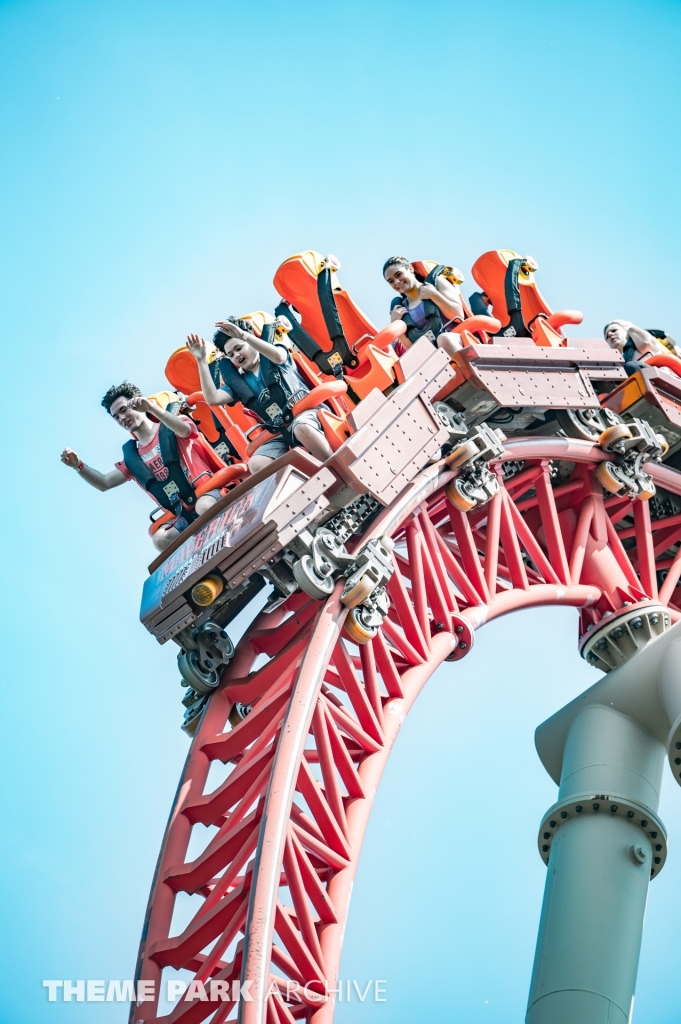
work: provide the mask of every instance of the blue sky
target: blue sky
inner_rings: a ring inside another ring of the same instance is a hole
[[[124,1007],[46,1003],[42,978],[124,978],[130,975],[158,844],[185,752],[173,650],[158,647],[136,621],[141,584],[150,555],[145,498],[133,486],[100,496],[57,462],[65,443],[103,470],[116,460],[124,436],[98,406],[105,389],[125,376],[157,391],[166,357],[192,329],[207,333],[219,316],[273,306],[272,274],[283,257],[309,247],[340,257],[342,281],[377,324],[385,324],[390,296],[379,267],[394,252],[456,263],[470,280],[471,262],[488,248],[510,247],[539,260],[539,283],[552,307],[582,308],[587,336],[617,315],[680,336],[679,60],[681,6],[671,2],[476,3],[338,2],[49,2],[0,2],[0,275],[6,458],[14,491],[3,503],[5,725],[3,741],[2,1024],[125,1021]],[[540,610],[491,624],[465,663],[442,670],[423,693],[396,747],[370,826],[346,935],[343,977],[388,979],[388,1003],[342,1006],[340,1020],[504,1022],[523,1016],[545,870],[535,850],[536,828],[555,791],[533,752],[533,728],[594,678],[577,656],[575,614]],[[668,865],[651,887],[635,1024],[678,1022],[677,920],[681,867],[675,844],[681,822],[678,793],[668,784],[662,812],[673,839]]]

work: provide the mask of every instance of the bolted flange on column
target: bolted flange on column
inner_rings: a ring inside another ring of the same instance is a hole
[[[671,624],[671,618],[668,610],[663,605],[652,602],[641,602],[628,606],[622,613],[606,615],[602,621],[589,629],[580,640],[579,649],[581,656],[592,666],[607,672],[622,665],[646,646],[652,640],[663,633]]]

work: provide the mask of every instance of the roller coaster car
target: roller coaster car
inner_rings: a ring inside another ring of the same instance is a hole
[[[345,379],[353,397],[362,400],[375,388],[384,392],[395,385],[398,356],[392,344],[406,334],[406,325],[399,320],[378,331],[338,282],[339,263],[334,256],[323,257],[315,251],[305,251],[284,261],[275,274],[274,285],[283,299],[276,309],[277,315],[286,315],[293,324],[292,339],[309,363],[314,364],[323,375],[332,374]],[[488,332],[500,326],[492,318],[484,316],[472,317],[470,309],[462,298],[466,319],[464,323],[474,341],[488,341]],[[424,279],[437,268],[457,287],[464,278],[456,269],[430,261],[418,261],[413,264],[417,275]]]
[[[208,406],[200,389],[200,380],[196,360],[183,345],[171,355],[166,367],[166,378],[179,390],[188,396],[189,413],[218,454],[225,460],[248,460],[262,444],[278,435],[269,431],[256,414],[239,403],[213,408]],[[342,381],[322,376],[315,366],[300,353],[292,350],[292,355],[301,375],[311,389],[310,393],[293,408],[292,413],[296,415],[306,409],[321,405],[319,419],[332,450],[336,450],[351,433],[346,419],[354,404],[346,397],[347,387]],[[269,314],[259,311],[240,318],[251,322],[255,334],[260,337],[265,326],[272,331],[272,340],[286,342],[286,330],[278,327],[274,331],[275,321]],[[219,383],[219,353],[214,349],[209,355],[209,366],[215,382]]]
[[[282,299],[276,310],[277,315],[286,315],[293,324],[292,339],[303,356],[324,375],[344,376],[355,398],[362,400],[375,388],[384,391],[395,384],[394,368],[398,357],[391,344],[406,331],[401,323],[392,324],[379,332],[341,286],[337,274],[340,265],[334,256],[323,257],[315,251],[305,251],[284,261],[275,273],[274,284]]]
[[[464,419],[467,429],[483,421],[502,428],[506,434],[553,433],[561,430],[573,437],[594,440],[618,418],[602,411],[598,394],[613,387],[626,377],[621,356],[600,339],[571,339],[571,344],[558,347],[538,346],[529,338],[509,338],[502,344],[487,345],[470,342],[451,358],[455,376],[435,399],[438,409],[441,404]]]
[[[681,360],[667,354],[648,356],[643,367],[624,381],[603,399],[603,405],[626,421],[636,418],[646,420],[654,430],[665,438],[669,448],[664,460],[674,468],[681,469]]]
[[[224,659],[212,642],[225,627],[244,599],[266,579],[272,583],[281,601],[301,586],[312,596],[331,592],[340,573],[350,574],[357,552],[348,553],[344,543],[360,531],[368,518],[393,500],[426,465],[437,457],[451,435],[433,407],[432,400],[455,374],[445,353],[422,339],[400,359],[403,382],[387,397],[375,389],[350,415],[353,433],[323,466],[301,449],[294,449],[242,483],[194,523],[152,565],[143,592],[141,620],[161,644],[173,637],[187,655],[180,668],[186,683],[195,690],[193,670],[210,674]],[[318,534],[322,526],[326,542],[333,538],[332,548],[318,549]],[[211,648],[212,656],[201,655],[199,640],[205,649]],[[209,639],[203,635],[211,622]]]
[[[535,280],[536,262],[530,257],[523,257],[511,250],[500,249],[487,252],[480,256],[472,268],[473,278],[491,302],[494,315],[502,324],[497,336],[506,338],[519,337],[531,337],[536,345],[556,347],[566,343],[562,327],[569,324],[580,324],[583,318],[581,312],[573,310],[552,311],[539,291]]]

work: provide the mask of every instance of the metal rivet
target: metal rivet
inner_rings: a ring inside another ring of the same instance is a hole
[[[600,806],[599,803],[595,803],[592,805],[594,811],[598,811]]]
[[[545,844],[542,847],[543,852],[547,852],[549,850],[549,846]]]
[[[464,650],[467,648],[467,644],[465,642],[461,642],[460,644],[459,642],[459,648],[463,650]]]
[[[661,844],[656,844],[655,846],[655,850],[659,852],[662,848]]]
[[[566,811],[562,811],[561,814],[561,818],[565,819],[567,817],[567,813]]]
[[[677,765],[681,765],[681,758],[678,757],[674,759],[674,763]]]
[[[675,745],[676,749],[677,749],[681,750],[681,742],[676,742]]]
[[[641,821],[641,826],[645,828],[648,824],[648,821],[644,819],[644,820]]]
[[[543,835],[543,839],[545,839],[545,840],[550,838],[550,833],[548,832],[544,832]]]
[[[581,813],[583,809],[581,805],[577,805],[575,809],[577,813]]]
[[[611,812],[616,813],[618,809],[617,805],[611,805],[610,810]]]
[[[657,864],[661,863],[661,858],[659,857],[655,857],[653,861]]]
[[[654,831],[653,830],[650,834],[651,838],[656,839],[657,839],[658,835],[658,833]]]
[[[556,821],[550,821],[550,823],[549,823],[551,828],[555,828],[556,826]]]
[[[632,811],[628,811],[627,813],[627,817],[632,818],[634,817],[634,812]]]

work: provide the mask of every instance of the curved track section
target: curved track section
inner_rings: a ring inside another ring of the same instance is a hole
[[[341,632],[346,612],[340,603],[341,584],[324,605],[298,593],[270,615],[260,614],[242,640],[194,737],[168,824],[151,893],[139,955],[137,979],[155,981],[158,994],[164,968],[189,971],[195,980],[168,1016],[159,1017],[156,1002],[142,1002],[131,1008],[130,1022],[219,1023],[238,1016],[242,1024],[288,1024],[302,1020],[330,1024],[335,1001],[324,994],[336,986],[351,889],[374,796],[391,749],[403,721],[424,683],[444,660],[456,661],[469,652],[477,628],[498,615],[536,605],[570,605],[580,610],[582,634],[620,611],[653,601],[667,605],[674,620],[681,612],[672,601],[681,573],[681,549],[672,559],[664,556],[681,537],[681,515],[651,519],[649,502],[605,495],[593,472],[605,455],[597,445],[558,438],[513,440],[495,467],[502,489],[487,505],[464,515],[449,503],[445,489],[454,474],[442,463],[426,468],[391,506],[383,510],[365,537],[390,535],[395,542],[390,614],[375,639],[358,648]],[[197,894],[202,903],[181,931],[171,928],[177,893]],[[681,493],[681,475],[662,466],[647,465],[657,484],[676,494]],[[212,826],[214,831],[200,855],[186,859],[193,827]],[[226,780],[208,792],[209,767],[215,759],[231,766]],[[253,706],[249,715],[233,730],[226,721],[235,700]],[[236,983],[245,984],[250,1000],[239,999]]]

